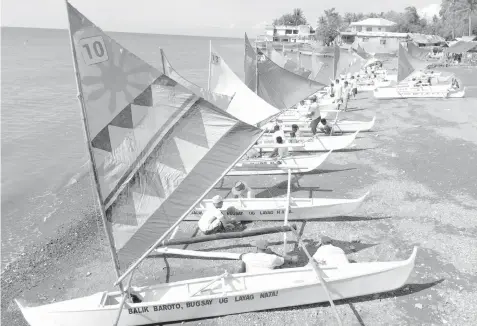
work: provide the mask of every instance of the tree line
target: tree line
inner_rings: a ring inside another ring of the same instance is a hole
[[[346,30],[352,22],[356,22],[369,18],[383,18],[395,22],[396,24],[391,31],[405,33],[418,33],[434,35],[439,35],[448,40],[465,35],[477,35],[477,0],[442,0],[441,7],[439,15],[435,15],[429,20],[419,15],[415,6],[406,7],[403,12],[392,11],[376,13],[353,13],[347,12],[342,15],[333,8],[325,10],[321,16],[317,20],[315,33],[317,40],[322,41],[323,44],[330,44],[340,32]],[[273,21],[273,26],[282,25],[290,25],[294,26],[307,24],[308,22],[301,8],[295,8],[292,13],[285,14]]]

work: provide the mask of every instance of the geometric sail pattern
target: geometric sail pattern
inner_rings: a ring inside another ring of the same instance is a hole
[[[121,270],[125,268],[144,253],[176,221],[185,217],[185,213],[231,168],[234,163],[261,134],[259,129],[244,123],[212,104],[140,59],[109,37],[68,3],[68,13],[73,42],[73,50],[85,111],[85,123],[91,141],[88,145],[93,153],[93,167],[97,173],[101,200],[106,212],[108,230],[112,235]]]
[[[411,57],[405,48],[399,43],[398,60],[398,68],[397,79],[398,83],[405,79],[415,71],[420,70],[426,68],[428,64],[425,62],[416,58]]]
[[[230,68],[218,52],[211,47],[211,52],[210,57],[214,59],[209,66],[209,71],[210,91],[215,93],[228,95],[233,97],[226,111],[242,121],[252,125],[260,126],[264,120],[265,121],[281,112],[282,111],[266,102],[246,86],[243,82]]]
[[[282,54],[275,50],[271,44],[267,42],[267,54],[269,58],[279,66],[291,72],[306,78],[310,77],[311,71],[307,70],[308,69],[303,68],[298,64],[292,60],[286,57]],[[298,51],[298,55],[300,55],[299,53]]]
[[[188,89],[192,91],[197,95],[225,111],[226,111],[232,99],[233,94],[229,96],[212,92],[193,83],[189,81],[180,75],[172,66],[168,60],[163,50],[161,48],[161,52],[163,63],[164,69],[164,73]]]
[[[282,68],[276,64],[262,53],[257,61],[257,54],[245,34],[245,64],[251,62],[252,67],[245,67],[245,72],[255,69],[258,74],[258,86],[257,93],[260,97],[273,106],[281,110],[288,109],[295,105],[309,96],[315,93],[324,87],[324,84],[319,83],[295,74],[287,70]]]

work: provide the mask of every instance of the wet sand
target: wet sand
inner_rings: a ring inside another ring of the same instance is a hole
[[[415,269],[404,288],[395,291],[336,302],[344,325],[475,325],[477,318],[477,98],[444,99],[375,100],[369,92],[359,94],[357,99],[350,102],[351,111],[342,115],[343,119],[370,120],[376,114],[377,120],[373,131],[359,134],[354,147],[346,151],[333,153],[320,169],[307,174],[294,176],[292,189],[294,197],[357,197],[369,190],[371,195],[353,216],[304,223],[296,222],[313,255],[320,235],[326,235],[338,241],[351,259],[357,261],[384,261],[405,259],[411,254],[413,246],[419,246]],[[74,223],[61,229],[57,238],[42,248],[33,248],[22,259],[11,265],[2,276],[2,325],[27,325],[12,299],[19,297],[38,304],[74,298],[113,288],[114,276],[105,239],[97,222],[88,178],[70,190],[71,203],[83,196],[85,204],[81,211],[69,211],[67,204],[61,214],[77,216]],[[227,316],[182,323],[188,325],[334,325],[332,310],[328,304],[313,305]],[[168,258],[150,258],[135,273],[135,284],[139,285],[151,282],[164,282],[223,273],[224,269],[232,271],[238,267],[237,262]],[[263,197],[286,195],[286,175],[242,178]],[[191,245],[188,249],[204,249],[237,252],[251,251],[256,237]],[[219,193],[226,196],[238,177],[227,177],[209,196]],[[188,222],[183,224],[177,237],[191,237],[196,223]],[[269,236],[277,252],[282,252],[282,235]],[[300,255],[300,266],[306,263],[305,257],[292,241],[287,249]],[[246,224],[248,229],[282,224],[278,222]],[[477,76],[476,68],[468,76]]]

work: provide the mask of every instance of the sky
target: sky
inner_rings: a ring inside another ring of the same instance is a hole
[[[414,6],[419,9],[427,7],[433,4],[439,4],[440,0],[396,0],[392,1],[374,0],[359,1],[355,0],[214,0],[134,0],[130,1],[118,0],[71,0],[70,3],[97,25],[108,31],[187,35],[229,37],[242,37],[245,31],[252,37],[264,33],[264,26],[285,13],[292,12],[293,8],[301,8],[309,22],[315,27],[317,19],[325,9],[335,7],[338,12],[377,12],[393,10],[401,11],[408,6]],[[67,19],[64,0],[1,0],[1,26],[52,28],[67,28]]]

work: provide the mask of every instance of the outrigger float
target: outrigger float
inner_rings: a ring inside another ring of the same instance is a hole
[[[277,220],[282,221],[287,206],[289,210],[288,220],[308,220],[340,216],[346,216],[354,212],[361,206],[365,199],[369,194],[369,192],[361,197],[353,199],[317,198],[291,198],[288,204],[285,198],[254,198],[224,199],[222,210],[227,211],[231,206],[236,209],[232,212],[226,212],[232,215],[237,221],[272,221]],[[213,206],[211,200],[204,200],[192,211],[187,220],[199,220],[205,210]]]
[[[448,87],[424,86],[418,87],[403,87],[379,88],[375,90],[373,94],[375,98],[380,99],[387,99],[410,98],[461,98],[465,96],[465,87],[462,91],[453,90]]]
[[[276,160],[275,158],[263,158],[244,160],[233,167],[227,175],[230,176],[259,175],[267,175],[286,174],[289,169],[294,173],[305,173],[310,172],[318,168],[328,158],[332,151],[327,153],[318,155],[308,155],[292,156],[286,157],[280,160]]]

